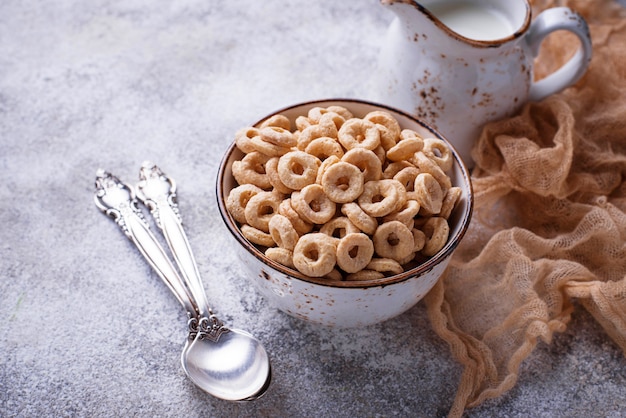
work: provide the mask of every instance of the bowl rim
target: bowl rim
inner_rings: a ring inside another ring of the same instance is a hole
[[[452,144],[440,133],[433,127],[421,120],[401,110],[382,104],[366,100],[350,98],[332,98],[305,101],[283,107],[265,116],[249,126],[256,126],[271,116],[298,108],[308,106],[312,107],[324,104],[326,107],[332,105],[345,105],[355,104],[375,107],[381,110],[385,110],[402,115],[428,130],[441,139],[451,148],[455,163],[459,166],[462,177],[462,182],[467,186],[468,192],[466,207],[460,218],[461,225],[457,233],[449,238],[445,246],[438,252],[427,260],[412,268],[401,273],[372,280],[339,281],[307,276],[294,269],[289,268],[268,258],[254,245],[245,238],[238,227],[237,223],[226,209],[223,185],[228,161],[237,148],[234,139],[230,144],[222,157],[218,170],[215,186],[219,212],[228,230],[245,250],[264,264],[292,279],[300,280],[311,284],[345,289],[383,287],[423,275],[448,258],[453,253],[468,229],[472,216],[474,201],[474,197],[471,178],[467,167]]]

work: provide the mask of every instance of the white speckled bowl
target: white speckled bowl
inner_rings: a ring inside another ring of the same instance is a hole
[[[454,166],[449,174],[454,185],[462,188],[462,196],[450,218],[450,233],[448,241],[442,250],[425,262],[403,273],[371,281],[331,281],[324,279],[308,277],[268,259],[263,253],[243,237],[237,224],[226,209],[225,202],[230,190],[237,186],[231,171],[233,161],[240,159],[243,155],[233,143],[223,157],[217,177],[217,196],[220,213],[227,227],[237,241],[235,247],[248,272],[248,276],[261,294],[280,310],[297,318],[329,326],[354,327],[371,325],[390,319],[404,312],[416,304],[434,285],[445,269],[454,250],[464,235],[471,218],[473,203],[472,187],[467,169],[453,148]],[[326,107],[337,104],[348,109],[358,118],[374,110],[386,110],[396,117],[402,128],[410,128],[424,135],[437,137],[446,140],[440,134],[422,122],[399,111],[383,106],[362,101],[337,99],[302,103],[274,112],[284,114],[292,120],[299,115],[305,115],[314,106]]]

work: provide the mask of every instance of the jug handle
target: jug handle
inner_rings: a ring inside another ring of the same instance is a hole
[[[532,81],[529,93],[529,101],[539,101],[572,85],[578,81],[586,71],[592,56],[592,44],[589,29],[585,20],[578,14],[566,7],[555,7],[542,11],[532,23],[526,36],[526,40],[534,57],[538,56],[541,43],[546,36],[557,30],[566,30],[573,33],[579,38],[581,45],[573,57],[553,73],[536,82]]]

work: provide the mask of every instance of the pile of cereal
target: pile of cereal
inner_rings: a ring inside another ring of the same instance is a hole
[[[384,111],[372,111],[362,118],[355,118],[344,106],[313,107],[306,115],[298,116],[293,123],[281,113],[268,118],[257,127],[246,127],[236,133],[236,146],[246,155],[232,165],[233,175],[238,184],[229,194],[226,202],[227,210],[240,225],[242,234],[251,242],[259,246],[267,257],[311,277],[323,277],[333,280],[370,280],[401,273],[405,267],[434,255],[446,244],[449,233],[448,218],[461,194],[461,188],[453,187],[447,172],[452,168],[453,157],[447,144],[438,138],[423,138],[413,130],[403,129],[392,115]]]

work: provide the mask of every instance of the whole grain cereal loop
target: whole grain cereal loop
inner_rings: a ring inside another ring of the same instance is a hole
[[[385,165],[387,163],[386,152],[384,148],[383,148],[381,144],[380,146],[373,150],[373,151],[377,157],[378,157],[381,162],[381,165]]]
[[[266,126],[268,127],[261,128],[259,132],[262,140],[281,147],[285,147],[289,148],[294,147],[297,145],[296,137],[287,129],[281,127],[273,126]]]
[[[297,131],[304,131],[306,128],[315,124],[314,122],[310,120],[307,116],[301,115],[297,117],[296,116],[295,123]]]
[[[451,186],[451,180],[449,176],[443,171],[437,163],[432,160],[421,151],[416,153],[409,161],[416,166],[420,171],[420,172],[429,173],[438,181],[443,189],[449,189]]]
[[[252,184],[242,184],[230,190],[226,202],[226,207],[228,211],[235,220],[240,223],[246,223],[245,212],[245,208],[251,198],[255,195],[264,191],[260,188]]]
[[[420,170],[413,166],[409,166],[404,168],[397,173],[393,178],[403,184],[407,192],[414,191],[414,185],[416,177],[420,174]]]
[[[413,227],[412,232],[414,240],[414,246],[413,251],[415,252],[419,252],[424,248],[426,241],[426,237],[425,233],[421,230]]]
[[[397,260],[401,265],[405,266],[411,262],[415,259],[416,254],[415,252],[411,252],[407,257],[403,258],[404,259]]]
[[[332,105],[327,107],[327,110],[338,114],[344,118],[345,121],[354,117],[352,113],[346,108],[342,106],[336,105]]]
[[[265,256],[274,261],[284,266],[291,268],[295,268],[293,261],[293,252],[284,248],[278,247],[268,247],[265,252]]]
[[[286,130],[291,130],[291,122],[287,116],[280,114],[276,114],[266,119],[259,124],[260,129],[267,127],[277,127],[282,128]]]
[[[419,139],[423,140],[422,136],[415,131],[411,129],[406,128],[401,130],[400,135],[400,140],[408,139],[412,138],[413,139]]]
[[[383,217],[389,214],[395,210],[403,206],[406,201],[406,192],[401,183],[396,180],[390,179],[368,181],[364,185],[362,194],[357,199],[359,206],[369,215],[373,217]]]
[[[440,213],[442,206],[444,196],[444,192],[439,183],[430,173],[420,173],[415,180],[415,192],[414,196],[420,205],[423,212],[431,215]]]
[[[284,185],[294,190],[299,190],[306,186],[315,182],[318,170],[321,162],[318,158],[303,151],[292,151],[280,157],[278,164],[278,171],[279,177]]]
[[[296,212],[304,219],[312,223],[320,225],[326,223],[334,216],[336,209],[336,204],[327,197],[321,185],[317,184],[310,184],[298,192],[293,192],[291,196],[292,205]]]
[[[339,157],[332,155],[323,160],[318,170],[315,183],[321,184],[323,175],[327,168],[336,163],[340,161]]]
[[[444,197],[440,213],[439,214],[440,217],[447,219],[450,217],[451,213],[459,199],[462,193],[461,188],[455,186],[448,189]]]
[[[335,268],[331,271],[331,272],[325,275],[324,278],[330,280],[339,281],[343,280],[343,276],[341,272]]]
[[[387,258],[391,258],[399,262],[401,262],[413,253],[414,244],[413,233],[405,225],[398,221],[392,221],[381,224],[373,235],[374,248],[379,257]]]
[[[383,278],[384,274],[375,270],[363,269],[363,270],[353,273],[348,274],[345,279],[347,281],[367,281],[379,279]]]
[[[337,138],[337,129],[333,123],[321,125],[319,124],[314,124],[307,127],[301,131],[298,137],[297,144],[297,148],[300,150],[305,150],[312,140],[322,137],[326,137]]]
[[[263,191],[265,192],[258,193],[251,197],[246,206],[244,212],[247,224],[264,232],[269,232],[269,220],[278,212],[279,206],[284,196],[277,192]]]
[[[364,182],[381,179],[382,174],[382,165],[379,159],[373,151],[362,148],[353,148],[345,153],[342,158],[342,161],[349,163],[359,168],[359,170],[364,174]]]
[[[252,138],[261,136],[258,128],[252,127],[245,127],[238,130],[235,134],[235,143],[238,149],[247,154],[256,150],[252,143]]]
[[[273,144],[262,139],[260,135],[249,139],[249,143],[255,151],[259,152],[270,157],[277,156],[281,156],[285,154],[292,149],[289,147],[281,146]]]
[[[366,267],[367,269],[377,271],[382,273],[399,274],[403,272],[404,270],[401,264],[397,261],[393,259],[389,258],[384,258],[374,257]]]
[[[326,169],[323,175],[321,184],[326,195],[329,199],[337,203],[345,203],[352,202],[360,196],[364,188],[364,175],[357,167],[347,162],[337,162]]]
[[[437,163],[444,172],[450,170],[453,165],[453,156],[450,147],[442,140],[438,138],[424,138],[424,147],[423,151],[429,158]]]
[[[269,232],[277,246],[289,250],[293,250],[299,238],[299,235],[287,217],[279,214],[275,214],[270,219],[268,224]]]
[[[409,167],[414,167],[416,166],[407,161],[400,161],[396,162],[393,162],[387,165],[384,169],[382,176],[382,178],[388,179],[392,179],[396,175],[402,170]]]
[[[315,277],[322,277],[330,273],[335,268],[336,262],[336,249],[335,240],[325,234],[317,232],[304,235],[298,241],[294,249],[293,256],[293,262],[297,270],[306,276]]]
[[[415,138],[408,138],[401,140],[395,145],[387,151],[387,158],[392,161],[401,161],[406,160],[410,158],[417,152],[422,150],[424,145],[423,140]]]
[[[374,123],[361,119],[353,118],[345,121],[339,130],[337,136],[340,143],[348,150],[358,147],[374,150],[380,145],[380,132]]]
[[[384,111],[371,111],[363,118],[376,124],[380,132],[380,136],[381,144],[386,151],[393,147],[397,142],[399,138],[401,130],[398,122],[395,117],[388,112]]]
[[[414,219],[417,215],[420,209],[420,204],[415,200],[407,200],[404,206],[399,210],[388,215],[383,218],[383,222],[393,221],[393,220],[401,222],[405,225],[410,229],[413,227]]]
[[[423,225],[422,230],[425,233],[426,241],[421,253],[426,256],[433,256],[443,248],[448,240],[449,232],[449,225],[446,219],[439,217],[432,217]]]
[[[334,238],[340,239],[349,234],[362,232],[359,228],[351,222],[349,218],[345,216],[340,216],[332,219],[328,222],[321,226],[319,232],[323,233],[330,236]]]
[[[241,229],[242,235],[251,242],[258,245],[266,247],[273,247],[275,244],[270,234],[266,232],[260,230],[247,224],[242,224]]]
[[[330,156],[333,155],[340,158],[345,154],[341,145],[336,139],[328,137],[321,137],[313,140],[308,144],[304,151],[310,154],[315,156],[322,161],[323,161]]]
[[[278,165],[279,157],[272,157],[266,162],[265,167],[266,172],[268,179],[274,190],[284,194],[291,194],[292,190],[283,184],[278,174]]]
[[[286,217],[291,223],[299,235],[303,235],[309,232],[313,229],[313,224],[303,219],[293,208],[291,202],[291,198],[287,198],[280,203],[278,213]]]
[[[318,124],[325,126],[331,123],[334,125],[337,130],[339,130],[345,121],[346,119],[337,113],[329,111],[321,116],[319,120]]]
[[[341,212],[358,228],[362,231],[369,235],[373,235],[376,230],[378,226],[376,219],[367,214],[363,210],[358,204],[354,202],[350,202],[342,205]]]
[[[351,233],[340,239],[337,245],[336,260],[337,265],[344,271],[348,273],[354,273],[361,270],[367,266],[371,260],[374,253],[374,245],[368,235],[360,233]]]
[[[240,160],[233,162],[232,167],[232,173],[238,184],[253,184],[263,189],[270,189],[272,186],[267,175],[265,166],[270,157],[255,151],[254,151],[247,154]]]

